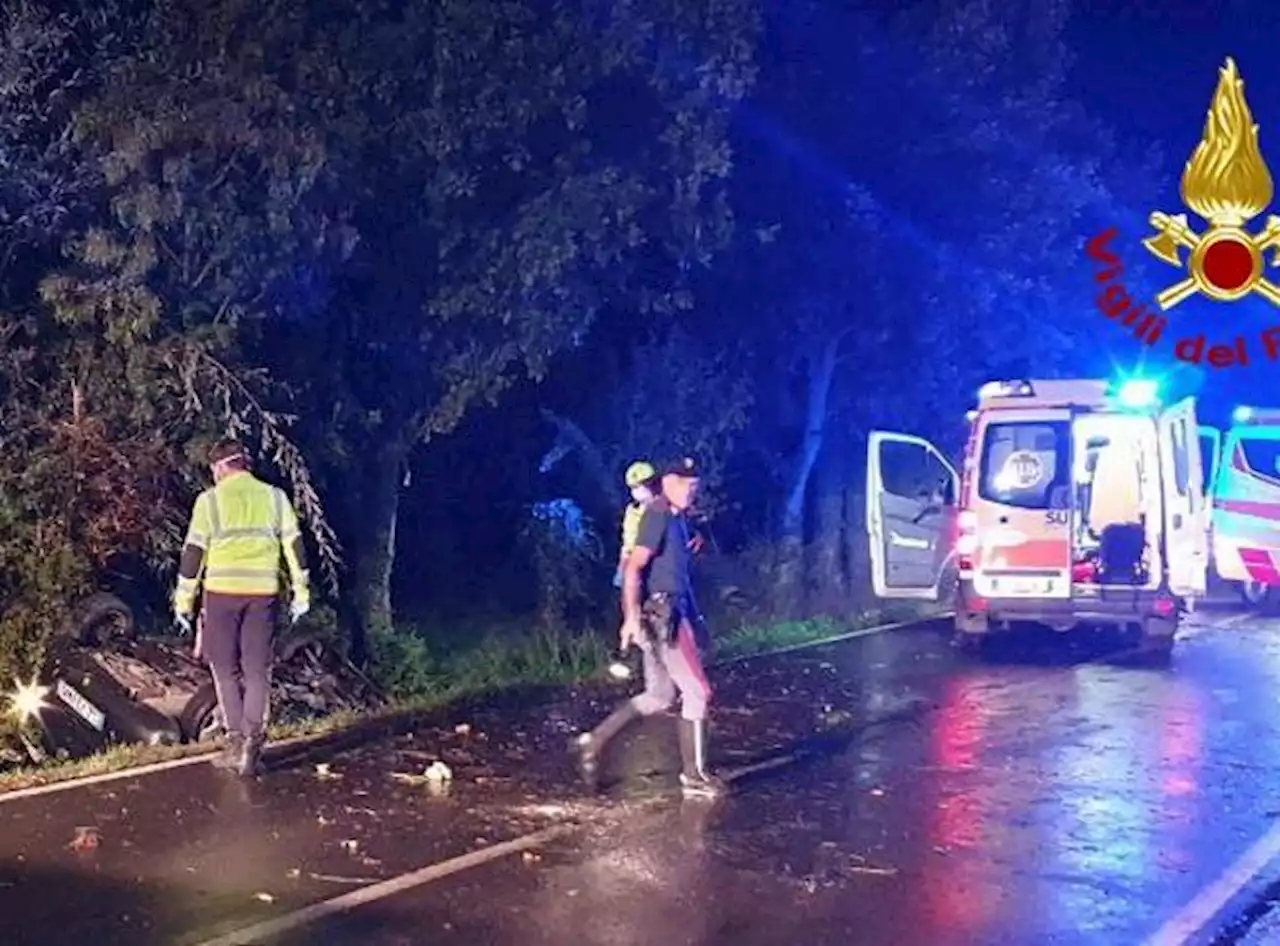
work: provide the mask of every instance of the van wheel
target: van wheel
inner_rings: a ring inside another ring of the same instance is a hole
[[[1277,601],[1276,588],[1259,582],[1251,581],[1239,582],[1236,589],[1244,603],[1253,610],[1263,614],[1275,613]]]

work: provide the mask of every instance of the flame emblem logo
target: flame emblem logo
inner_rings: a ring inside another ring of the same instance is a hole
[[[1142,243],[1157,259],[1188,272],[1188,277],[1159,293],[1155,299],[1162,310],[1168,310],[1197,293],[1218,302],[1232,302],[1255,292],[1280,307],[1280,287],[1265,277],[1264,251],[1274,249],[1271,266],[1280,265],[1280,216],[1268,215],[1264,229],[1255,236],[1244,226],[1269,206],[1274,194],[1273,180],[1259,148],[1258,130],[1244,96],[1244,83],[1230,57],[1221,70],[1201,140],[1184,168],[1180,192],[1184,205],[1206,220],[1209,228],[1201,235],[1190,228],[1185,214],[1170,215],[1157,211],[1148,220],[1156,232]],[[1191,252],[1185,267],[1179,251],[1184,248]]]

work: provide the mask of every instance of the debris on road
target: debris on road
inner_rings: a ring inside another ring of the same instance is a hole
[[[99,828],[95,826],[79,826],[75,829],[75,836],[68,846],[72,850],[79,852],[95,850],[100,846],[101,838],[101,833]]]
[[[378,882],[378,878],[349,877],[337,875],[324,874],[309,872],[308,876],[312,879],[321,882],[354,885],[368,885]]]

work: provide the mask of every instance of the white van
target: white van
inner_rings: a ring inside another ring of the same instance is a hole
[[[1210,530],[1213,567],[1219,577],[1235,586],[1246,602],[1255,607],[1269,610],[1280,603],[1280,450],[1280,410],[1243,407],[1236,410],[1222,445],[1220,462],[1213,480]]]
[[[1133,631],[1153,652],[1170,653],[1180,617],[1205,592],[1208,551],[1202,458],[1193,398],[1163,408],[1153,382],[1131,381],[1117,387],[1098,380],[1020,380],[985,384],[973,413],[960,476],[941,451],[917,436],[873,431],[868,444],[866,517],[874,591],[880,598],[942,600],[955,590],[955,626],[962,642],[971,644],[1023,621],[1065,630],[1084,625],[1114,625]]]

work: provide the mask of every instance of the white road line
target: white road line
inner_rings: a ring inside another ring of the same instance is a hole
[[[927,617],[895,622],[842,633],[813,641],[804,642],[781,648],[743,655],[713,662],[711,666],[718,667],[731,665],[828,645],[882,633],[932,621],[945,619],[953,616],[955,612],[942,612]]]
[[[0,792],[0,803],[45,795],[74,788],[80,788],[128,778],[139,777],[179,768],[202,762],[206,762],[217,753],[210,753],[183,757],[120,770],[79,777],[46,784]]]
[[[573,826],[558,825],[516,839],[491,846],[388,879],[306,907],[273,919],[260,922],[200,943],[196,946],[261,946],[263,940],[314,922],[412,889],[507,856],[542,845],[571,831]]]
[[[1249,849],[1215,882],[1204,889],[1156,933],[1145,942],[1143,946],[1183,946],[1203,931],[1228,902],[1256,877],[1274,859],[1280,855],[1280,825],[1276,825]]]
[[[55,782],[5,791],[0,789],[0,803],[51,794],[62,791],[159,773],[209,761],[216,755],[216,750],[193,755],[151,763],[119,770],[62,780]],[[304,746],[316,741],[324,736],[301,736],[267,743],[266,749],[272,751],[285,750],[298,746]]]

